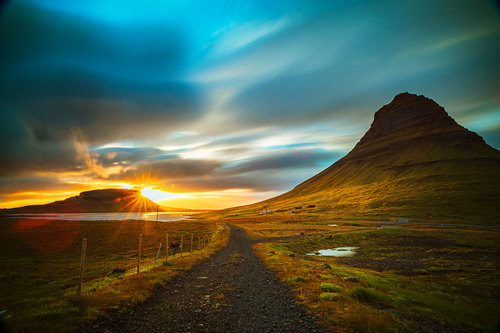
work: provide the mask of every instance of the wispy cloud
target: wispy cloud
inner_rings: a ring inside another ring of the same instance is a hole
[[[207,206],[218,200],[229,206],[262,199],[288,189],[318,172],[351,149],[370,125],[375,111],[402,91],[424,94],[444,106],[451,115],[498,147],[500,143],[498,80],[500,68],[497,58],[500,41],[500,19],[489,1],[349,2],[328,1],[244,2],[213,1],[147,2],[109,0],[89,3],[57,2],[46,0],[19,0],[5,6],[0,26],[0,136],[3,145],[0,157],[0,195],[15,203],[50,200],[49,196],[35,194],[52,186],[54,199],[60,193],[107,186],[148,186],[193,195],[174,199],[179,204],[195,205],[195,199]]]

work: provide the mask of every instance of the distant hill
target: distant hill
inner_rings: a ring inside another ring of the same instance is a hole
[[[5,210],[9,213],[87,213],[110,212],[152,212],[157,210],[157,204],[151,200],[141,195],[140,191],[127,189],[102,189],[83,192],[76,196],[63,200],[44,205],[35,205],[16,208]],[[190,211],[186,209],[181,209],[159,206],[159,211]]]
[[[370,128],[352,150],[344,157],[323,171],[283,195],[255,204],[222,211],[218,215],[255,215],[264,208],[289,214],[295,207],[302,206],[294,212],[304,214],[311,213],[342,217],[357,216],[390,216],[478,220],[495,223],[500,222],[500,152],[485,143],[482,137],[458,124],[434,101],[425,97],[407,93],[396,95],[393,101],[376,112]],[[313,204],[315,208],[306,208]]]

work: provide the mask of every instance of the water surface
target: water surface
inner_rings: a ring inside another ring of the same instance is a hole
[[[156,221],[157,216],[156,212],[120,212],[116,213],[51,213],[29,214],[9,214],[8,217],[16,218],[52,220],[64,220],[87,221],[125,220],[133,220]],[[177,221],[189,219],[191,215],[196,212],[158,212],[158,222],[164,222]]]
[[[346,257],[350,257],[356,254],[356,249],[358,249],[358,247],[336,247],[338,248],[331,249],[327,249],[319,250],[315,252],[311,253],[309,253],[306,255],[323,256]]]

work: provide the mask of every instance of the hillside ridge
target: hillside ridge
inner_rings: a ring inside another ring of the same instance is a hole
[[[66,199],[43,205],[34,205],[15,208],[6,210],[7,213],[89,213],[112,212],[150,212],[158,210],[161,211],[179,211],[184,209],[169,208],[159,205],[153,201],[141,195],[141,191],[130,189],[110,188],[108,189],[100,189],[81,192],[80,194]]]

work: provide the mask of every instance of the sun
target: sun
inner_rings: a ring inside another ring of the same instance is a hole
[[[157,203],[161,201],[163,201],[167,200],[181,197],[181,194],[168,192],[153,188],[154,187],[147,187],[143,189],[142,188],[141,195]]]

